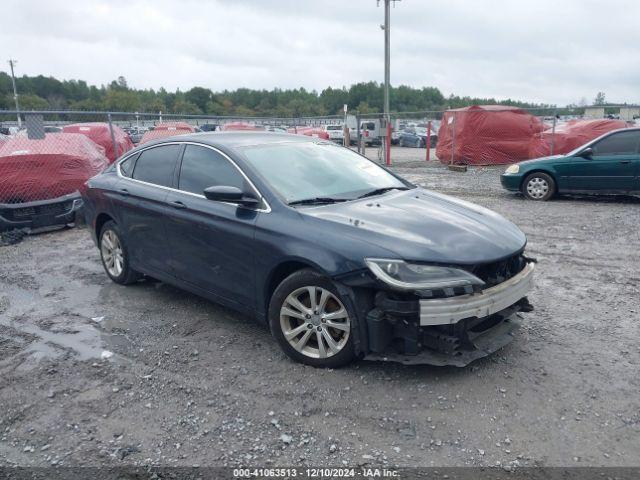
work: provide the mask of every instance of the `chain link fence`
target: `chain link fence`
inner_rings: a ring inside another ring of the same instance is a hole
[[[19,122],[16,111],[0,111],[0,230],[40,227],[73,223],[78,219],[82,203],[79,193],[87,180],[104,169],[133,147],[156,139],[202,131],[270,131],[311,136],[346,145],[381,163],[398,164],[409,162],[438,160],[445,164],[486,165],[506,164],[548,155],[565,153],[608,131],[635,125],[640,115],[640,107],[618,106],[530,110],[503,106],[476,106],[452,110],[397,113],[392,115],[388,123],[381,113],[289,118],[259,117],[229,117],[127,112],[47,111],[21,113]]]

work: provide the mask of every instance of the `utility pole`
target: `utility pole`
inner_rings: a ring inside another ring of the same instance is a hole
[[[384,31],[385,55],[384,89],[384,99],[383,112],[385,123],[385,141],[385,153],[386,163],[390,165],[390,147],[391,143],[389,138],[391,134],[390,105],[389,93],[390,85],[390,11],[391,1],[395,2],[400,0],[384,0],[385,16],[385,23],[382,27]],[[380,1],[378,0],[378,6]]]
[[[385,117],[389,122],[389,97],[390,75],[390,6],[391,0],[385,0],[385,16],[384,31],[385,53],[384,93],[384,111]]]
[[[21,120],[20,113],[18,96],[17,91],[15,80],[14,69],[14,65],[17,64],[17,60],[9,59],[8,62],[10,65],[12,81],[14,97],[15,105],[17,113],[17,120],[19,130],[21,127]]]

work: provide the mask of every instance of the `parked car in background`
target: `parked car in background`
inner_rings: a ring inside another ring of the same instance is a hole
[[[58,133],[63,131],[63,128],[59,126],[44,126],[44,129],[45,133]]]
[[[287,131],[288,130],[284,127],[278,126],[266,126],[265,129],[267,131],[279,133],[286,133]]]
[[[116,125],[109,126],[109,124],[104,122],[92,122],[88,123],[81,123],[66,125],[61,130],[66,133],[79,133],[85,135],[105,150],[105,154],[111,164],[120,156],[133,148],[134,144],[129,136],[123,129]]]
[[[300,135],[248,132],[187,135],[138,147],[101,174],[89,180],[83,194],[87,221],[108,276],[116,283],[133,284],[145,275],[177,286],[253,316],[270,325],[271,332],[286,354],[296,361],[319,367],[338,367],[358,358],[461,366],[496,351],[510,341],[517,326],[516,312],[532,310],[526,296],[532,287],[534,263],[523,254],[527,239],[515,225],[493,212],[476,205],[417,187],[352,150]]]
[[[231,122],[222,125],[220,129],[222,131],[264,131],[266,127],[262,126],[256,125],[252,123],[240,122]]]
[[[326,140],[329,140],[329,134],[322,127],[308,126],[295,126],[297,127],[292,127],[287,130],[288,133],[307,136],[314,137]]]
[[[400,136],[404,130],[404,126],[402,128],[398,130],[394,129],[391,134],[391,144],[394,145],[398,145],[400,137]]]
[[[104,153],[104,149],[85,136],[77,133],[46,133],[44,139],[30,139],[25,135],[15,135],[0,144],[0,231],[22,228],[38,229],[43,227],[62,226],[76,222],[76,216],[83,206],[79,191],[87,180],[101,171],[110,164]]]
[[[640,193],[640,128],[628,128],[607,133],[587,143],[564,155],[558,155],[525,161],[509,166],[501,177],[501,184],[505,189],[516,192],[520,192],[527,198],[533,200],[550,200],[556,193],[605,194],[623,194]]]
[[[361,122],[360,126],[361,132],[361,136],[363,140],[366,145],[379,145],[381,142],[380,121],[377,118],[372,120],[366,120]]]
[[[167,122],[163,123],[159,123],[145,132],[138,144],[143,144],[162,138],[193,133],[196,131],[195,127],[185,122]]]
[[[407,147],[426,148],[428,133],[428,129],[425,127],[418,126],[416,127],[406,127],[400,134],[398,140],[398,145],[402,147]],[[430,148],[436,147],[438,138],[436,132],[431,131],[429,136],[430,140]]]
[[[149,130],[148,128],[144,127],[127,127],[129,128],[125,128],[125,130],[129,136],[134,145],[137,145],[140,141],[145,132]]]
[[[218,130],[221,127],[217,124],[206,123],[208,124],[199,125],[200,130],[204,132],[210,132]]]
[[[344,127],[338,124],[336,125],[325,125],[324,128],[328,135],[329,140],[342,144],[344,141]]]

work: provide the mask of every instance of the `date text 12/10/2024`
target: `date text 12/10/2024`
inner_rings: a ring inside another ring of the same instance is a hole
[[[362,467],[358,469],[345,467],[346,468],[293,468],[238,468],[233,470],[233,477],[238,478],[309,478],[398,478],[399,472],[394,469]]]

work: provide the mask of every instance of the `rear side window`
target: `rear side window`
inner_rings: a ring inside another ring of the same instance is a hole
[[[593,145],[593,150],[595,155],[616,155],[633,154],[637,152],[638,144],[640,140],[640,131],[628,131],[613,134]]]
[[[194,145],[187,145],[183,157],[180,174],[179,185],[180,190],[202,195],[205,189],[212,186],[233,186],[244,190],[244,178],[235,166],[232,165],[226,158],[216,151],[208,148]]]
[[[182,146],[175,144],[155,147],[149,149],[142,152],[137,160],[133,174],[134,179],[161,186],[171,187],[173,183],[173,176],[178,153]]]
[[[120,163],[119,165],[121,174],[126,177],[131,177],[133,166],[137,157],[137,155],[133,155],[128,158]]]

